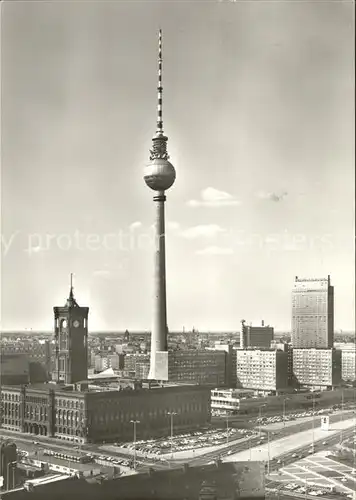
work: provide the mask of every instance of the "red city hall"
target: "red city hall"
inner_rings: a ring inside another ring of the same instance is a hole
[[[91,386],[87,379],[87,348],[89,307],[80,307],[74,297],[72,285],[65,306],[54,308],[55,369],[50,383],[18,386],[2,386],[1,394],[2,414],[1,424],[3,428],[15,431],[48,436],[79,442],[122,441],[132,439],[133,431],[132,420],[136,419],[141,422],[137,427],[137,437],[143,439],[151,436],[168,434],[170,429],[169,412],[176,414],[174,418],[174,427],[177,431],[199,427],[207,424],[210,420],[210,388],[197,385],[182,385],[167,383],[132,383],[123,388],[119,383],[114,387]]]

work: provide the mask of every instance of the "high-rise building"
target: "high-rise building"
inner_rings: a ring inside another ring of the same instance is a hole
[[[72,280],[72,274],[71,276],[70,294],[64,307],[53,307],[55,322],[54,328],[55,334],[55,370],[52,376],[53,380],[58,383],[71,384],[82,381],[86,381],[88,377],[88,350],[87,346],[88,334],[88,324],[87,326],[89,307],[80,307],[74,298]]]
[[[166,200],[165,192],[173,185],[176,175],[174,167],[168,160],[167,143],[168,139],[163,132],[162,101],[163,90],[162,83],[162,33],[160,29],[159,34],[158,59],[158,85],[157,126],[150,155],[149,162],[145,169],[144,180],[147,186],[156,192],[153,199],[156,205],[155,230],[155,252],[153,306],[153,317],[151,339],[151,353],[149,379],[168,381],[168,361],[167,338],[168,329],[167,324],[166,297],[165,227],[165,213],[164,204]]]
[[[243,320],[242,325],[240,339],[240,348],[245,349],[250,347],[263,348],[270,348],[271,343],[274,337],[274,328],[268,325],[266,327],[263,320],[260,326],[247,325]]]
[[[293,348],[332,348],[334,339],[334,288],[330,283],[330,275],[326,278],[320,279],[303,279],[296,277],[292,294],[292,330],[291,343]]]
[[[322,389],[333,388],[341,384],[341,351],[325,348],[297,349],[293,348],[293,373],[295,378],[299,385],[317,389]]]

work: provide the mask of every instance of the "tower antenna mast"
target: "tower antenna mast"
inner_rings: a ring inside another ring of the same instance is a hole
[[[162,30],[159,28],[158,39],[158,76],[157,99],[157,116],[156,133],[152,140],[152,148],[150,152],[149,162],[146,166],[144,174],[144,180],[147,186],[155,192],[154,200],[155,206],[155,253],[154,276],[153,311],[151,342],[151,351],[149,379],[162,380],[168,380],[168,363],[163,369],[160,362],[156,361],[161,354],[168,355],[167,346],[167,320],[166,297],[166,275],[165,252],[165,211],[164,207],[166,199],[165,193],[174,183],[176,176],[174,167],[168,160],[167,144],[168,138],[164,135],[163,130],[162,104],[163,100],[162,69]]]

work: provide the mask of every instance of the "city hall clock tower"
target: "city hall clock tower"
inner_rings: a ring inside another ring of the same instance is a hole
[[[88,377],[88,348],[87,344],[88,336],[88,324],[87,326],[89,307],[80,307],[74,297],[73,290],[72,274],[71,279],[69,296],[64,307],[54,307],[55,368],[52,379],[58,383],[65,384],[73,384],[82,381],[86,381]]]

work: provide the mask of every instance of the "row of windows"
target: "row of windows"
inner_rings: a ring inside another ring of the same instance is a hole
[[[83,401],[73,400],[69,400],[56,398],[56,404],[59,408],[63,407],[64,408],[77,408],[75,409],[82,408],[80,409],[84,408],[84,403]]]
[[[1,392],[1,398],[2,400],[15,401],[19,401],[20,399],[20,395],[18,394],[9,393],[5,392]]]

